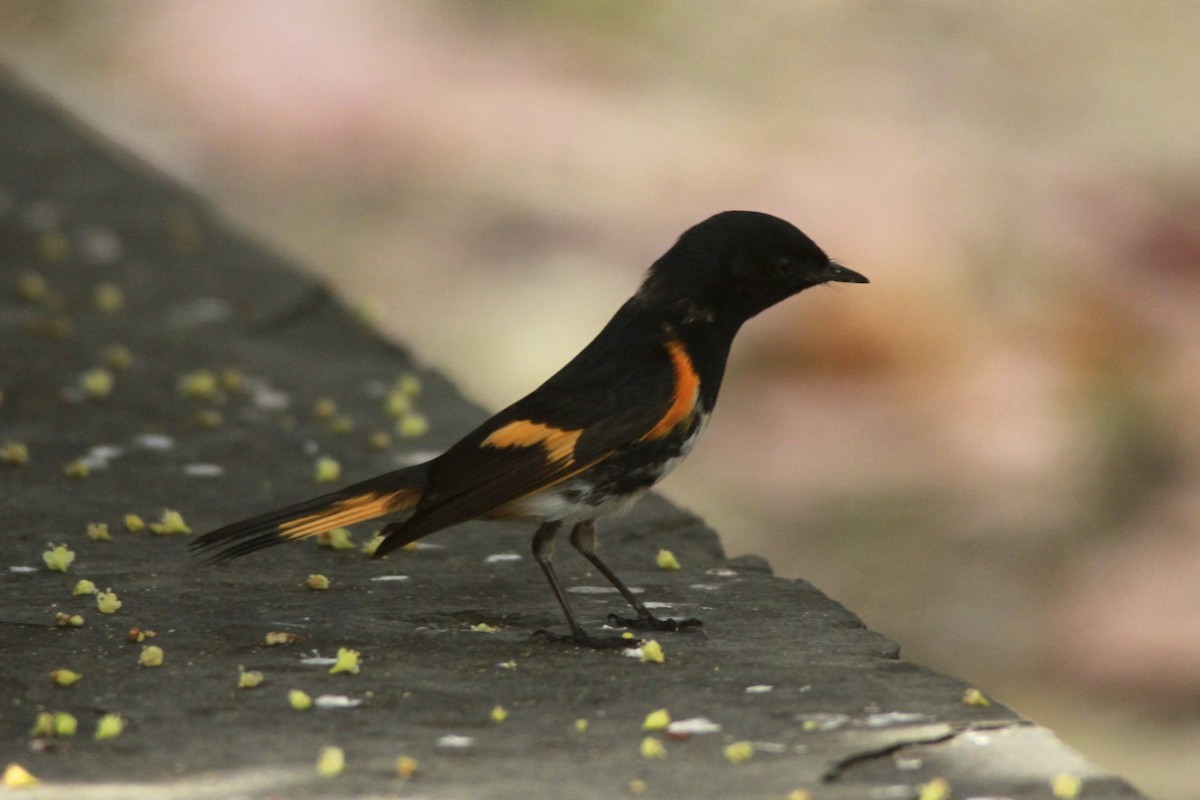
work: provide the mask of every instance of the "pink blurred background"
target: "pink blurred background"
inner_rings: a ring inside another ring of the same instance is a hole
[[[705,441],[663,490],[719,528],[731,553],[765,554],[782,575],[807,578],[903,645],[905,657],[960,677],[1055,730],[1090,757],[1165,799],[1200,798],[1200,292],[1200,3],[809,3],[571,2],[440,2],[216,0],[207,3],[11,0],[0,6],[0,60],[107,134],[210,197],[230,220],[288,251],[487,406],[499,407],[534,386],[579,349],[637,285],[642,271],[686,226],[728,207],[768,211],[790,219],[873,284],[814,291],[751,322],[736,345],[722,401]]]

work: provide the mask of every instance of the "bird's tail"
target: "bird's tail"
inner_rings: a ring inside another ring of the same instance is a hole
[[[424,463],[373,478],[315,498],[239,521],[203,535],[189,545],[193,552],[205,556],[206,564],[227,561],[271,546],[313,536],[335,528],[373,519],[385,515],[411,511],[419,501],[427,480],[427,468]]]

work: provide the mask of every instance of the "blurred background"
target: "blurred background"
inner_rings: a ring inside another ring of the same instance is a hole
[[[229,220],[286,250],[489,408],[503,406],[542,380],[589,340],[681,230],[720,209],[749,208],[784,216],[873,283],[814,290],[749,323],[735,347],[721,403],[703,443],[663,491],[713,522],[731,554],[762,553],[782,575],[808,579],[903,646],[904,656],[977,685],[1161,799],[1200,798],[1200,101],[1200,4],[1189,2],[749,2],[533,0],[439,2],[214,0],[205,3],[9,0],[0,5],[0,60],[94,126],[209,197]]]

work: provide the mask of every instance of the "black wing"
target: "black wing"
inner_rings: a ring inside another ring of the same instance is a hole
[[[569,479],[633,443],[667,435],[696,411],[699,395],[699,378],[684,345],[663,328],[638,331],[633,325],[618,326],[619,314],[592,344],[540,388],[493,417],[429,464],[429,481],[413,516],[394,530],[378,551],[380,555],[433,531],[479,517],[519,499]]]

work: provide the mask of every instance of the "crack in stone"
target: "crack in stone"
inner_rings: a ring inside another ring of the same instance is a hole
[[[852,768],[860,764],[882,757],[888,757],[902,749],[917,745],[943,744],[952,741],[965,734],[980,731],[1002,730],[1013,728],[1030,727],[1031,723],[1019,720],[1013,721],[1004,721],[996,720],[957,725],[946,724],[933,726],[923,725],[914,730],[911,737],[889,741],[845,757],[826,770],[822,777],[824,784],[838,781]],[[930,731],[930,728],[939,728],[937,732]],[[916,731],[927,731],[922,734]]]

